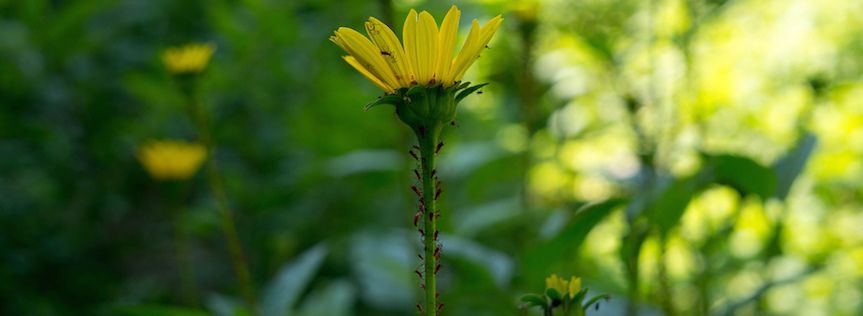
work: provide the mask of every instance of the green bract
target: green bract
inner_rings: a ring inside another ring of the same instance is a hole
[[[380,104],[390,104],[395,106],[397,114],[401,121],[413,129],[418,136],[422,137],[429,131],[438,132],[442,126],[455,120],[456,106],[462,99],[486,85],[486,83],[470,86],[469,81],[446,88],[441,85],[427,86],[420,85],[396,90],[394,94],[388,94],[365,106],[365,111]]]

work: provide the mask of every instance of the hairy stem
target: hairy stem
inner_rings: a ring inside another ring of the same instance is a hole
[[[437,315],[438,308],[436,288],[436,274],[439,268],[440,249],[437,243],[438,233],[436,225],[438,215],[436,201],[440,194],[435,166],[435,158],[438,147],[438,140],[441,128],[434,127],[428,130],[422,130],[417,133],[419,143],[422,192],[420,199],[420,214],[423,219],[423,228],[421,233],[424,245],[423,250],[423,263],[424,271],[422,275],[425,292],[425,307],[423,311],[425,315],[432,316]]]

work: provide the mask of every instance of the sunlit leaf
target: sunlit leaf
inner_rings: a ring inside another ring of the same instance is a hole
[[[663,234],[678,224],[693,196],[701,189],[704,184],[703,178],[700,173],[696,175],[679,179],[675,179],[654,199],[646,204],[644,213],[649,222]]]
[[[776,175],[771,169],[758,163],[748,157],[729,155],[717,155],[715,156],[708,156],[707,163],[714,176],[717,183],[729,185],[737,190],[742,194],[754,194],[764,198],[772,196],[776,189]]]
[[[626,201],[618,198],[606,201],[587,205],[578,210],[574,216],[572,216],[566,225],[557,236],[546,242],[533,246],[523,255],[522,262],[527,275],[533,278],[541,278],[552,263],[567,258],[579,248],[587,235],[591,230],[595,226],[604,218],[619,206],[623,205]]]
[[[816,146],[818,141],[815,135],[811,133],[807,133],[799,139],[795,147],[774,163],[772,168],[776,174],[777,180],[777,187],[774,195],[783,201],[788,196],[793,184],[804,168]]]
[[[305,290],[307,285],[323,262],[327,252],[327,247],[322,244],[314,247],[308,250],[293,261],[284,266],[265,290],[264,290],[261,303],[261,311],[264,316],[277,316],[286,315],[295,304],[300,296]]]

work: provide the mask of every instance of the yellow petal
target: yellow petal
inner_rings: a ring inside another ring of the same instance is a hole
[[[371,81],[384,90],[388,93],[393,93],[394,89],[382,81],[374,75],[354,58],[355,57],[349,56],[343,56],[343,59]]]
[[[581,291],[581,288],[582,282],[581,278],[572,277],[569,283],[569,287],[568,291],[569,291],[571,297],[574,297],[577,293]]]
[[[330,41],[334,43],[341,48],[347,52],[349,52],[348,49],[343,42],[336,32],[333,32],[337,35],[330,36],[329,39]]]
[[[419,18],[417,28],[416,44],[417,60],[417,69],[415,69],[419,83],[424,84],[428,83],[435,79],[434,74],[436,67],[436,63],[438,48],[438,27],[433,17],[426,11],[419,13]]]
[[[416,37],[417,21],[417,13],[415,10],[411,9],[405,21],[403,28],[402,41],[404,45],[405,55],[409,69],[411,69],[411,78],[408,79],[413,83],[418,82],[417,73],[418,69]]]
[[[452,67],[448,76],[447,80],[458,81],[455,77],[460,73],[463,73],[462,68],[464,68],[468,61],[469,57],[472,53],[474,44],[477,44],[480,31],[480,27],[478,21],[474,19],[468,35],[461,49],[453,62]]]
[[[350,28],[340,27],[337,32],[337,36],[340,37],[351,55],[370,72],[390,87],[395,87],[399,85],[394,74],[387,63],[380,54],[378,48],[367,38],[358,32]]]
[[[439,36],[439,43],[440,47],[437,64],[436,77],[446,86],[451,86],[453,83],[452,77],[448,75],[449,72],[452,65],[452,57],[457,35],[460,15],[460,12],[454,4],[448,12],[441,25]]]
[[[467,56],[466,63],[460,68],[458,72],[454,74],[454,81],[460,81],[466,71],[480,55],[481,52],[487,45],[501,24],[503,20],[502,16],[498,15],[485,24],[481,29],[479,33],[479,36],[473,44]]]
[[[548,277],[545,279],[546,283],[546,288],[554,288],[555,282],[556,274],[552,274],[552,275]]]
[[[394,33],[389,27],[379,20],[373,17],[369,17],[369,21],[365,24],[367,32],[372,40],[379,49],[384,59],[389,65],[399,83],[399,87],[406,87],[410,85],[412,72],[406,59],[403,47]]]

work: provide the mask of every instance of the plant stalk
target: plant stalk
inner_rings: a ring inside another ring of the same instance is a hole
[[[208,117],[201,102],[194,96],[189,95],[190,109],[200,138],[207,151],[206,174],[211,191],[215,198],[221,221],[221,227],[226,240],[234,272],[239,284],[241,295],[250,309],[256,314],[256,299],[249,266],[241,243],[238,236],[233,212],[230,208],[223,181],[214,157],[215,150],[208,124]]]
[[[435,199],[439,197],[439,190],[435,166],[437,149],[441,127],[437,126],[425,131],[420,131],[417,135],[419,140],[422,193],[420,202],[423,220],[423,230],[422,237],[424,245],[423,250],[424,254],[423,259],[424,272],[423,274],[425,294],[425,307],[423,311],[425,315],[432,316],[437,315],[438,308],[436,286],[436,274],[438,270],[440,251],[437,241],[438,236],[437,225],[438,214]]]

